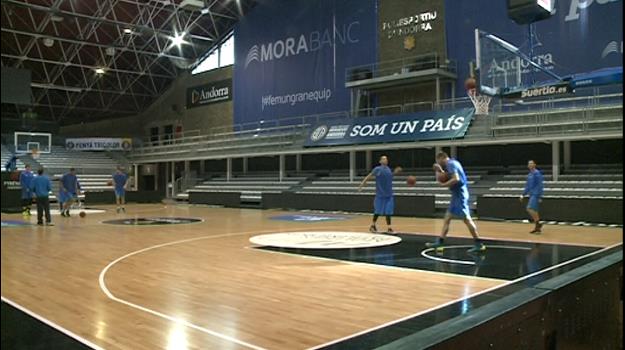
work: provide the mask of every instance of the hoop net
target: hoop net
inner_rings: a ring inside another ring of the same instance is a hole
[[[488,115],[489,110],[489,106],[492,99],[492,97],[484,94],[479,94],[476,89],[468,89],[467,93],[471,100],[475,108],[475,115]]]

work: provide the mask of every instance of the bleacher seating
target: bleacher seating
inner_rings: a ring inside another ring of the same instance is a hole
[[[277,174],[264,173],[264,174],[241,175],[235,176],[228,181],[226,177],[216,177],[201,183],[187,190],[183,193],[177,194],[177,198],[183,200],[188,198],[190,192],[241,192],[241,200],[244,202],[260,202],[262,193],[277,193],[288,190],[295,186],[297,186],[307,179],[306,175],[300,174],[284,177],[281,182]]]
[[[622,176],[622,165],[618,164],[596,164],[592,165],[584,164],[573,165],[562,174],[558,176],[558,181],[553,181],[550,174],[545,174],[544,191],[545,197],[570,198],[622,198],[623,185]],[[495,196],[518,196],[524,189],[527,170],[525,168],[525,174],[518,173],[506,175],[496,182],[496,185],[490,188],[488,195]]]
[[[12,154],[8,148],[3,145],[1,147],[1,155],[0,159],[2,168],[1,169],[2,171],[6,171],[5,166],[5,165],[10,158]],[[22,160],[18,158],[18,159],[16,163],[17,169],[20,170],[24,169],[25,165],[23,161]]]
[[[109,175],[113,173],[118,163],[103,152],[68,151],[63,146],[52,146],[51,153],[42,153],[37,161],[46,169],[49,174],[57,174],[66,172],[69,168],[74,167],[79,174],[92,174]]]

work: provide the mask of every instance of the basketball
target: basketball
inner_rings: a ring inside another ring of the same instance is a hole
[[[107,181],[107,186],[112,186],[113,185],[113,181],[112,180],[108,180],[110,181]]]
[[[86,214],[85,211],[80,211],[79,214],[80,217],[83,218],[87,215]]]
[[[438,182],[443,183],[447,182],[449,179],[447,175],[447,173],[441,172],[437,172],[436,174],[436,178]]]
[[[477,85],[476,79],[471,77],[465,80],[465,88],[467,91],[470,90],[476,89]]]
[[[408,176],[406,180],[407,185],[410,186],[414,186],[416,183],[416,177],[414,176]]]

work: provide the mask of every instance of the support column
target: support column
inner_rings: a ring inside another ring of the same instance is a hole
[[[434,156],[435,158],[437,154],[441,152],[442,152],[442,146],[436,146],[435,149]]]
[[[165,162],[165,182],[164,180],[165,184],[165,197],[168,198],[169,198],[169,185],[170,181],[169,180],[170,172],[169,167],[170,169],[170,164],[169,162]]]
[[[563,154],[564,170],[569,170],[571,165],[571,141],[563,141]]]
[[[356,152],[354,151],[350,151],[349,154],[349,180],[350,182],[354,182],[356,171]]]
[[[244,174],[247,174],[248,172],[248,157],[244,157],[243,159],[242,157],[242,170]]]
[[[203,160],[200,160],[200,165],[199,170],[202,177],[203,177],[206,171],[205,170],[205,162],[207,161]]]
[[[284,177],[286,176],[285,171],[285,156],[284,154],[280,154],[279,157],[279,182],[282,182]]]
[[[552,171],[553,181],[558,181],[559,174],[560,170],[560,143],[557,141],[553,141],[552,144]]]
[[[139,169],[138,164],[133,164],[134,178],[134,190],[137,191],[138,191],[139,177]]]
[[[190,173],[190,162],[189,160],[185,160],[184,163],[184,176],[187,177]]]
[[[450,146],[450,156],[453,158],[457,158],[457,146]]]
[[[226,179],[228,183],[231,180],[232,176],[232,158],[227,158],[226,161],[227,165],[226,174]]]
[[[298,173],[302,171],[302,154],[296,154],[295,158],[296,166],[296,172],[298,172]]]
[[[170,172],[171,180],[171,197],[172,199],[175,195],[175,162],[172,161],[170,164],[170,168],[171,174]]]
[[[438,106],[440,103],[440,95],[441,91],[440,86],[440,78],[437,77],[435,82],[436,86],[436,105]]]
[[[366,168],[367,172],[370,172],[372,168],[372,152],[371,150],[367,150],[366,153]]]

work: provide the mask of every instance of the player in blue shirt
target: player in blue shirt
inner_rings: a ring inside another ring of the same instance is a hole
[[[51,220],[49,200],[49,193],[52,189],[51,181],[48,177],[44,175],[44,169],[40,168],[38,171],[38,176],[33,178],[30,184],[30,188],[36,198],[37,204],[37,224],[41,226],[43,225],[43,216],[45,212],[46,224],[49,226],[53,226]]]
[[[468,183],[466,175],[462,166],[456,159],[451,158],[444,152],[439,152],[436,157],[436,162],[433,169],[437,172],[446,173],[448,180],[440,185],[449,188],[452,194],[449,206],[444,218],[444,223],[441,235],[434,243],[427,243],[426,246],[433,248],[438,248],[444,246],[444,240],[448,233],[451,219],[455,217],[462,219],[470,232],[474,239],[474,247],[468,250],[471,253],[475,253],[485,251],[486,247],[479,237],[476,226],[470,215]]]
[[[25,170],[21,172],[19,178],[22,191],[22,195],[21,196],[22,200],[23,216],[30,216],[31,214],[32,194],[30,187],[34,175],[31,170],[31,167],[28,163],[25,167]]]
[[[542,199],[544,189],[543,186],[543,175],[536,167],[536,163],[532,160],[528,160],[528,166],[529,172],[527,178],[526,185],[523,193],[520,197],[520,201],[523,201],[524,196],[529,195],[529,200],[526,209],[535,224],[534,229],[529,233],[536,234],[540,234],[543,225],[540,223],[539,206]]]
[[[376,223],[379,216],[382,215],[386,216],[386,221],[388,228],[386,232],[392,234],[394,232],[391,226],[391,218],[394,212],[394,202],[392,186],[393,184],[393,175],[398,173],[401,171],[401,167],[396,167],[393,172],[388,166],[388,160],[387,156],[381,156],[379,161],[380,165],[374,168],[371,173],[365,177],[359,186],[358,190],[361,191],[363,187],[368,182],[371,177],[375,177],[376,183],[376,193],[374,201],[374,211],[373,220],[369,231],[376,234],[377,230]]]
[[[61,215],[65,217],[70,217],[70,208],[73,203],[78,197],[79,192],[81,188],[77,178],[75,168],[70,168],[68,173],[63,175],[60,180],[59,197],[59,201],[62,205]]]
[[[128,175],[124,173],[121,166],[118,166],[116,172],[112,175],[115,195],[116,196],[117,210],[116,208],[118,214],[120,211],[126,212],[124,207],[125,203],[125,187],[127,183],[128,179]]]

